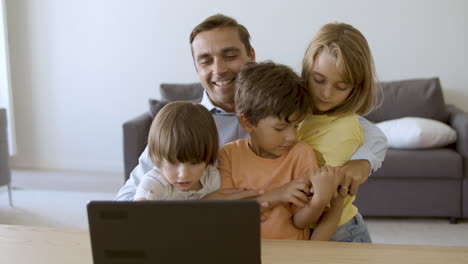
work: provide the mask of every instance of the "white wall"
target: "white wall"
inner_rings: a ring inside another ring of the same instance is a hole
[[[219,1],[215,0],[181,1],[131,0],[7,0],[7,7],[12,79],[18,151],[12,162],[17,167],[23,167],[110,171],[122,171],[122,123],[148,109],[147,99],[158,96],[156,87],[162,82],[190,82],[197,81],[191,58],[188,39],[191,29],[209,15],[220,12],[235,17],[250,30],[258,60],[270,59],[293,66],[298,72],[304,50],[309,40],[322,24],[333,21],[348,22],[360,29],[369,40],[375,59],[380,80],[390,80],[440,76],[447,102],[457,105],[468,111],[467,36],[468,21],[467,16],[468,2],[463,0],[325,1],[298,0],[294,1],[248,0]]]

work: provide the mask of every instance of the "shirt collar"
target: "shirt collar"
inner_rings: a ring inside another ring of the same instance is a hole
[[[226,111],[214,105],[207,93],[206,90],[204,90],[202,99],[200,103],[202,105],[208,110],[212,113],[217,114],[228,114]]]

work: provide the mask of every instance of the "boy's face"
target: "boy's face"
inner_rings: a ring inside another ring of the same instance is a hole
[[[191,46],[196,70],[201,83],[207,92],[210,98],[215,105],[229,112],[234,112],[235,80],[243,65],[248,62],[255,60],[255,54],[253,49],[247,54],[245,46],[242,42],[239,37],[238,29],[234,27],[222,27],[200,32],[194,39]]]
[[[200,181],[204,171],[207,166],[205,162],[199,163],[171,163],[165,160],[163,160],[160,165],[160,169],[163,175],[167,181],[177,189],[182,190],[180,191],[198,190],[202,188]]]
[[[302,120],[297,118],[293,115],[288,122],[283,118],[281,119],[275,116],[271,116],[260,120],[256,126],[249,124],[247,120],[241,118],[241,123],[243,127],[250,136],[249,139],[249,144],[254,153],[263,158],[274,159],[278,158],[291,149],[296,142],[296,135],[299,124]]]

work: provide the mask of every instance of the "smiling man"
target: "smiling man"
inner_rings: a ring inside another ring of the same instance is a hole
[[[205,91],[200,103],[212,113],[219,133],[220,145],[239,139],[247,138],[247,133],[240,127],[235,111],[234,97],[236,77],[245,63],[255,61],[255,52],[250,43],[250,35],[247,29],[233,18],[218,14],[207,18],[193,29],[190,35],[190,43],[196,72]],[[351,186],[350,196],[357,192],[357,187],[366,180],[370,172],[379,168],[384,158],[387,146],[386,138],[378,128],[365,119],[361,118],[360,123],[363,129],[365,142],[352,157],[350,161],[339,170],[342,175],[343,186]],[[154,167],[148,156],[148,147],[139,158],[139,164],[132,172],[129,179],[116,196],[116,200],[132,200],[143,175]],[[259,195],[256,190],[237,191],[233,190],[234,194],[228,193],[218,193],[214,198],[224,198],[224,194],[232,199],[237,198],[247,198]]]
[[[234,112],[235,108],[234,104],[235,80],[242,67],[246,62],[255,61],[255,53],[253,48],[248,45],[248,48],[241,39],[241,34],[246,34],[249,39],[247,30],[241,33],[241,29],[231,26],[224,26],[205,31],[198,29],[192,32],[190,40],[191,40],[192,53],[194,60],[196,70],[201,82],[213,104],[228,112]]]

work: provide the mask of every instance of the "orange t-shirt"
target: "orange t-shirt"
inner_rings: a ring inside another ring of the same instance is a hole
[[[249,147],[247,138],[224,145],[219,156],[219,168],[221,176],[221,188],[242,188],[258,190],[262,189],[266,191],[279,187],[297,178],[305,177],[310,178],[310,173],[312,169],[317,168],[317,162],[315,154],[312,148],[307,144],[301,141],[297,142],[291,149],[280,157],[275,159],[268,159],[257,156]],[[303,229],[296,228],[293,223],[293,209],[291,204],[282,203],[265,212],[266,220],[261,223],[261,237],[264,239],[279,239],[308,240],[310,232],[309,228]]]

